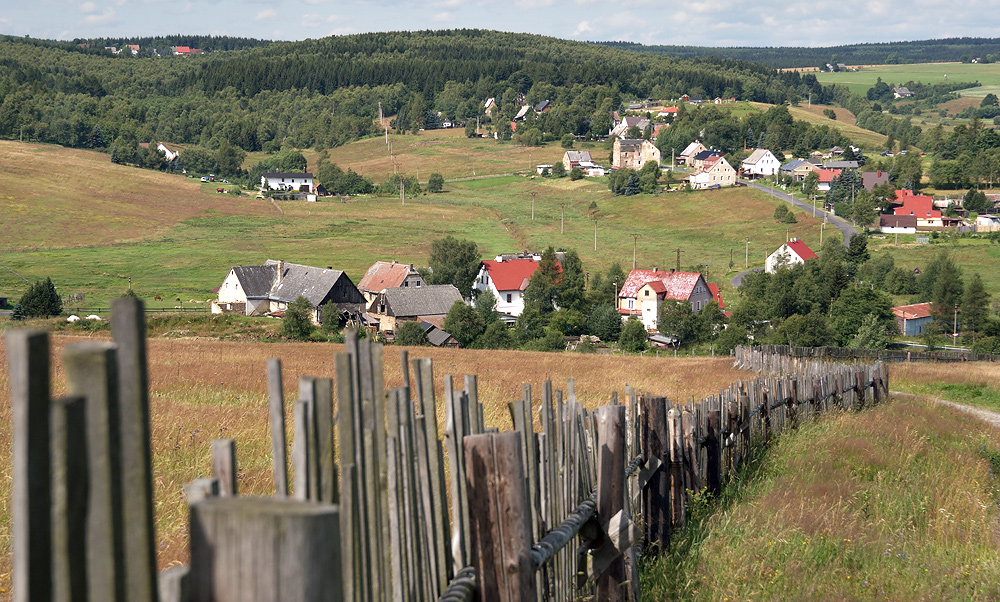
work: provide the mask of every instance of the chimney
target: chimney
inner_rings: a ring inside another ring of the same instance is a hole
[[[659,270],[658,266],[655,266],[653,269],[654,272],[658,272]]]
[[[277,265],[277,282],[280,283],[283,278],[284,267],[285,263],[283,260],[278,260]]]

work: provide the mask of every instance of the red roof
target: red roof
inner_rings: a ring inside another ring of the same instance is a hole
[[[717,283],[706,283],[712,295],[713,299],[718,305],[720,309],[724,310],[726,306],[723,300]]]
[[[666,107],[659,112],[674,113],[678,112],[678,107],[673,106],[671,107]]]
[[[792,239],[787,243],[788,247],[804,261],[817,258],[818,257],[804,242],[799,239]]]
[[[640,270],[631,270],[619,293],[620,298],[636,297],[639,289],[652,281],[659,281],[664,288],[664,294],[666,298],[681,300],[688,300],[701,277],[700,273],[673,272],[669,271]]]
[[[190,47],[186,46],[177,46],[175,50],[176,53],[190,53],[191,51]]]
[[[924,195],[916,195],[910,190],[903,189],[896,191],[895,202],[902,202],[902,206],[894,208],[894,215],[913,215],[919,218],[941,218],[941,211],[933,209],[933,201],[932,197]]]
[[[359,290],[365,290],[376,293],[382,291],[387,288],[393,288],[401,286],[409,273],[411,268],[409,264],[405,264],[394,262],[385,262],[379,261],[370,267],[358,285]]]
[[[892,310],[895,315],[904,319],[909,320],[921,318],[927,318],[931,317],[931,303],[920,303],[916,304],[893,307]]]
[[[540,263],[530,259],[514,259],[500,262],[493,260],[483,260],[483,264],[486,268],[491,280],[498,291],[509,291],[518,290],[522,291],[526,288],[531,277]]]
[[[826,183],[831,183],[834,179],[840,175],[842,170],[838,169],[817,169],[816,172],[819,177],[819,182]]]

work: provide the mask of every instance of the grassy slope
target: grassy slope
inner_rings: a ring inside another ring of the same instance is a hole
[[[1000,555],[997,551],[1000,491],[996,475],[1000,435],[982,423],[941,407],[918,402],[897,401],[860,414],[842,414],[803,427],[778,441],[745,483],[724,493],[720,510],[708,513],[704,521],[675,541],[681,551],[649,563],[644,572],[644,600],[993,600],[1000,596]]]
[[[907,269],[922,268],[937,254],[943,250],[947,250],[957,264],[962,268],[964,278],[967,282],[973,272],[980,273],[987,291],[995,297],[1000,294],[1000,272],[997,268],[1000,263],[1000,246],[978,239],[957,239],[955,244],[945,243],[921,245],[915,244],[915,235],[900,235],[898,248],[893,244],[895,239],[893,235],[885,235],[884,239],[873,239],[869,247],[872,251],[884,249],[893,255],[896,265]]]
[[[855,116],[846,109],[840,108],[833,108],[837,116],[837,120],[831,120],[823,114],[823,111],[832,108],[828,106],[816,105],[809,106],[801,104],[797,107],[788,107],[793,118],[811,123],[815,125],[825,125],[839,129],[842,133],[850,138],[859,147],[868,149],[877,148],[885,148],[886,136],[872,131],[857,127]],[[764,108],[768,105],[760,105]]]
[[[956,82],[978,82],[985,86],[1000,86],[1000,64],[923,63],[920,64],[867,66],[856,72],[840,72],[836,73],[822,72],[814,73],[819,81],[825,84],[832,83],[845,84],[855,93],[863,95],[875,84],[878,77],[888,83],[902,85],[909,81],[931,84],[944,82],[947,74],[947,81]],[[960,92],[964,95],[981,97],[987,94],[980,87]]]
[[[799,223],[789,227],[770,218],[777,203],[762,193],[741,189],[699,193],[614,198],[601,180],[578,181],[503,177],[449,183],[444,194],[418,196],[401,207],[396,198],[378,198],[314,203],[278,202],[281,211],[268,201],[199,192],[203,187],[182,177],[111,165],[103,154],[0,141],[0,158],[15,176],[0,199],[0,212],[17,211],[17,225],[0,224],[0,262],[29,279],[52,277],[63,293],[86,292],[89,306],[122,292],[130,275],[135,289],[157,307],[207,300],[230,266],[280,258],[305,264],[337,266],[356,281],[375,260],[395,259],[426,266],[432,240],[448,233],[478,241],[485,257],[512,250],[541,249],[548,245],[578,249],[589,271],[603,269],[615,261],[631,267],[633,233],[642,235],[638,240],[638,266],[673,266],[680,247],[682,268],[706,265],[711,277],[727,287],[730,249],[740,269],[745,240],[751,238],[751,265],[762,263],[766,252],[780,244],[788,233],[816,246],[819,236],[819,222],[799,212]],[[18,297],[26,285],[7,270],[0,269],[0,296]],[[512,147],[490,147],[470,154],[483,164]],[[593,251],[594,225],[588,214],[593,201],[598,205],[598,250]],[[551,145],[532,153],[561,155],[563,150]],[[59,186],[36,186],[56,172]],[[530,192],[535,192],[535,220],[531,221]],[[565,234],[560,234],[560,214],[565,207]],[[162,302],[151,301],[152,295],[162,295]]]
[[[287,399],[293,399],[299,375],[333,376],[332,354],[343,350],[341,345],[310,343],[265,344],[224,342],[190,338],[181,340],[150,339],[149,348],[152,434],[159,563],[161,568],[187,560],[186,504],[181,491],[182,484],[210,473],[210,440],[221,437],[236,438],[239,454],[239,487],[242,494],[263,495],[272,493],[270,440],[264,368],[267,357],[281,357]],[[707,396],[744,375],[734,370],[728,358],[667,358],[504,351],[453,350],[411,347],[411,357],[433,357],[438,399],[443,395],[443,375],[478,374],[479,394],[487,426],[511,429],[506,403],[521,394],[521,383],[528,382],[539,392],[544,379],[551,379],[557,388],[565,389],[568,377],[574,377],[577,397],[588,409],[607,403],[612,391],[630,385],[678,400]],[[10,589],[10,477],[0,479],[0,600]],[[11,411],[5,350],[0,344],[0,467],[11,466]],[[390,347],[385,350],[386,387],[401,386],[400,348]],[[52,357],[57,358],[65,345],[87,339],[55,336]],[[53,395],[65,394],[62,370],[55,360]],[[438,411],[439,428],[444,429],[444,405]]]

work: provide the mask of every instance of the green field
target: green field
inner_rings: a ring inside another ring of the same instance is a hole
[[[612,197],[603,178],[579,180],[504,176],[447,183],[445,192],[408,198],[405,207],[393,196],[312,203],[225,196],[183,177],[109,164],[106,154],[0,141],[0,159],[8,170],[9,189],[0,196],[0,212],[17,218],[0,226],[0,265],[0,295],[16,299],[28,285],[10,270],[31,281],[51,276],[62,294],[85,293],[88,307],[123,293],[131,276],[133,288],[154,307],[206,307],[231,265],[260,263],[269,258],[344,269],[355,282],[376,259],[427,264],[432,240],[449,234],[477,241],[485,259],[502,252],[543,249],[550,245],[579,251],[587,271],[597,272],[616,262],[631,269],[634,240],[638,267],[675,267],[679,248],[682,269],[700,269],[727,291],[731,254],[736,271],[743,269],[746,238],[750,239],[750,266],[762,265],[765,255],[793,235],[816,247],[820,236],[820,221],[797,211],[798,224],[778,224],[771,217],[777,202],[764,194],[744,188],[708,192]],[[39,189],[31,184],[44,173],[59,172],[63,185]],[[535,194],[535,217],[531,219],[531,194]],[[475,160],[488,163],[490,156],[483,152]],[[596,220],[597,250],[593,247]],[[838,235],[832,228],[825,236]]]
[[[834,83],[847,85],[854,93],[864,96],[869,88],[874,85],[880,76],[885,83],[902,85],[909,81],[932,84],[948,81],[955,82],[978,82],[984,86],[1000,86],[1000,64],[993,63],[985,64],[957,63],[925,63],[921,64],[865,66],[856,72],[847,71],[834,73],[826,72],[813,73],[819,82],[826,84]],[[972,90],[959,92],[964,96],[983,97],[987,92],[982,87]]]

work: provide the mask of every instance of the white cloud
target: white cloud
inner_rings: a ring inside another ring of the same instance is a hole
[[[267,9],[257,13],[254,20],[260,21],[265,20],[272,19],[278,16],[278,12],[273,9]]]
[[[587,21],[582,21],[577,25],[576,29],[572,35],[574,37],[579,36],[584,33],[593,32],[594,30],[592,25]]]
[[[104,25],[112,22],[115,18],[116,14],[114,10],[110,8],[99,14],[92,14],[88,15],[84,18],[84,22],[89,25]]]
[[[313,5],[317,5],[326,3],[329,0],[305,0],[306,4]]]
[[[336,23],[342,20],[341,16],[335,14],[326,16],[314,13],[309,14],[302,15],[302,23],[303,27],[314,28],[319,27],[333,23]]]
[[[97,6],[92,2],[88,1],[80,5],[79,8],[80,12],[87,13],[85,14],[90,14],[98,12]]]
[[[438,0],[430,4],[437,8],[456,8],[461,6],[465,4],[465,0]]]
[[[443,11],[436,14],[431,17],[432,22],[439,23],[444,23],[449,22],[454,20],[452,13],[447,11]]]

